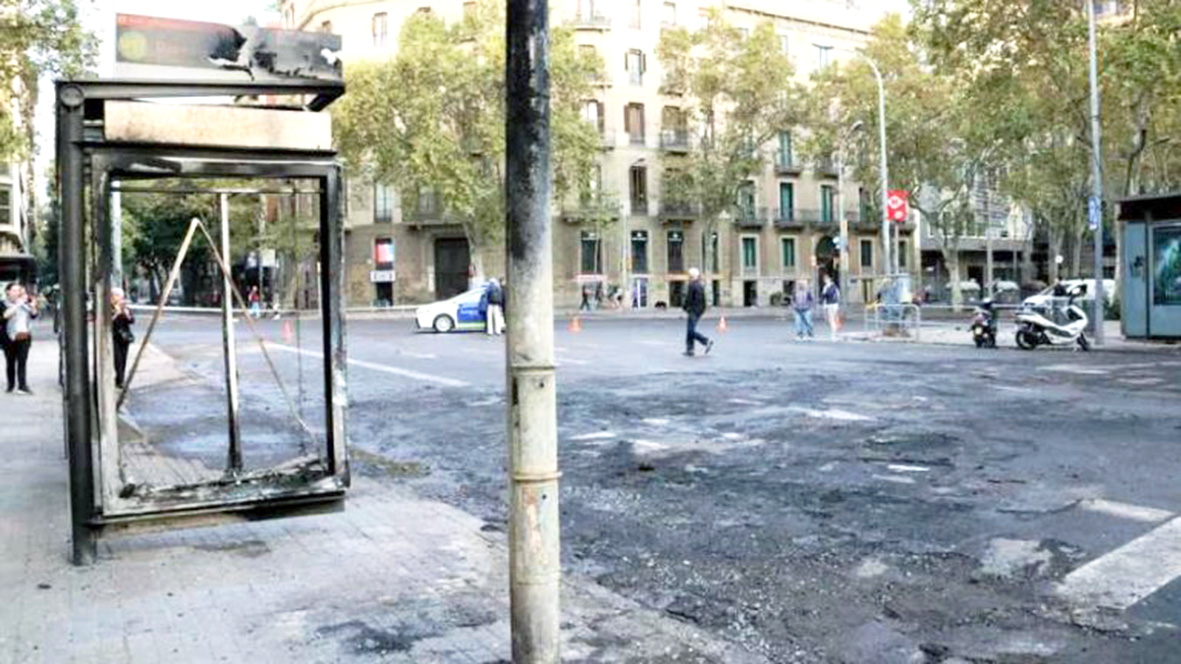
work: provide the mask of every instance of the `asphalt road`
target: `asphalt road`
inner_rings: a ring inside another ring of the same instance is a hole
[[[683,358],[683,323],[671,320],[593,320],[579,333],[556,329],[565,568],[779,662],[1064,662],[1088,664],[1178,662],[1181,645],[1181,464],[1181,353],[1081,353],[793,340],[786,320],[732,320],[726,333],[704,328],[718,343],[710,356]],[[492,532],[505,524],[504,339],[475,334],[414,334],[404,319],[349,324],[350,440],[357,453],[353,470],[407,484],[426,497],[445,500],[483,518]],[[265,321],[260,326],[291,395],[303,376],[303,410],[314,424],[321,381],[317,324]],[[216,321],[179,319],[163,323],[154,341],[215,398],[221,379]],[[241,341],[246,400],[274,415],[285,407],[258,353]],[[193,406],[175,402],[156,416]]]

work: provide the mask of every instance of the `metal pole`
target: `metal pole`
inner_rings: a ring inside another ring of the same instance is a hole
[[[886,128],[885,95],[883,79],[879,69],[875,62],[863,53],[856,52],[871,68],[874,74],[878,89],[879,97],[879,130],[881,207],[882,223],[883,268],[887,275],[896,272],[894,264],[891,260],[890,224],[887,211],[888,199],[888,170]]]
[[[109,282],[112,286],[124,288],[124,278],[122,261],[123,251],[123,230],[122,225],[123,217],[121,199],[121,193],[116,190],[110,193],[109,217],[112,245],[110,267],[109,265],[110,275]]]
[[[551,203],[547,0],[508,0],[506,79],[507,97],[506,144],[508,304],[507,347],[507,437],[509,449],[510,502],[509,528],[512,662],[519,664],[557,664],[560,660],[560,549],[554,348]]]
[[[985,171],[984,180],[985,184],[984,191],[984,206],[985,229],[986,251],[986,272],[984,288],[984,292],[989,297],[993,297],[994,283],[994,263],[993,240],[990,199],[991,201],[991,192],[990,183]]]
[[[86,302],[86,237],[83,212],[84,196],[84,169],[82,149],[79,145],[83,137],[83,110],[84,94],[76,85],[58,84],[59,146],[62,159],[60,189],[62,222],[61,271],[66,367],[66,424],[69,454],[73,563],[77,566],[92,563],[96,557],[96,539],[89,522],[96,512],[93,467],[93,454],[90,427],[90,373]]]
[[[225,363],[228,412],[228,435],[229,439],[228,456],[228,470],[233,473],[241,472],[243,465],[240,435],[238,374],[236,358],[236,347],[234,326],[233,289],[229,271],[224,271],[223,276],[222,311],[223,351]],[[229,209],[228,194],[222,193],[219,198],[221,219],[220,250],[223,259],[228,263],[230,253]]]
[[[837,156],[837,173],[838,177],[837,192],[837,202],[840,245],[839,262],[840,266],[838,286],[842,303],[847,303],[848,273],[850,268],[849,255],[849,236],[848,221],[844,204],[844,145],[850,132],[846,133],[838,145]]]
[[[1094,3],[1090,0],[1085,0],[1088,19],[1090,104],[1092,132],[1092,204],[1098,207],[1097,223],[1093,224],[1094,249],[1093,320],[1095,321],[1093,344],[1100,347],[1104,342],[1104,307],[1106,296],[1103,280],[1103,225],[1102,221],[1103,179],[1101,156],[1101,138],[1100,103],[1097,68],[1096,26],[1094,8]]]

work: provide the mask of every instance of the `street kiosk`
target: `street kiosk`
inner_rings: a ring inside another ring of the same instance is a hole
[[[1122,263],[1121,324],[1124,337],[1148,339],[1181,339],[1181,193],[1130,198],[1119,201],[1119,218],[1122,223]]]

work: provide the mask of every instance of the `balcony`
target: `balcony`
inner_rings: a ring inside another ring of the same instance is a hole
[[[836,163],[831,159],[823,158],[815,161],[813,165],[813,169],[818,177],[833,178],[838,178],[838,169]]]
[[[419,228],[427,226],[436,226],[456,224],[462,223],[457,217],[439,206],[432,207],[426,206],[403,211],[403,222],[414,228]]]
[[[804,224],[799,212],[793,208],[775,208],[774,223],[776,228],[784,229],[791,228],[801,228]]]
[[[594,30],[605,31],[610,30],[612,23],[612,19],[608,16],[597,13],[588,12],[578,14],[569,20],[569,25],[575,29],[580,30]]]
[[[800,164],[795,161],[792,153],[776,150],[774,157],[774,165],[775,173],[779,175],[800,175],[803,169]]]
[[[768,209],[764,207],[758,208],[752,207],[740,206],[735,208],[732,212],[735,225],[740,228],[749,229],[759,229],[766,225],[768,220]]]
[[[662,221],[666,222],[671,221],[692,221],[700,216],[700,208],[696,203],[684,201],[661,201],[659,211],[659,215]]]
[[[668,152],[675,153],[687,153],[691,148],[691,138],[688,130],[665,130],[660,133],[660,148]]]
[[[619,219],[621,215],[621,205],[616,197],[605,194],[585,197],[564,206],[562,212],[563,219],[569,223],[578,223],[586,221],[613,221]]]
[[[831,210],[815,209],[799,209],[795,211],[797,217],[801,222],[812,226],[821,227],[834,227],[838,225],[838,217],[835,212]]]
[[[629,132],[628,135],[629,138],[628,143],[632,146],[646,146],[646,135],[643,133],[637,133]]]

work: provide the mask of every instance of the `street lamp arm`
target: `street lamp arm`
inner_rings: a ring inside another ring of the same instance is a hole
[[[883,266],[887,274],[895,272],[894,263],[891,259],[890,224],[887,210],[888,204],[888,171],[884,82],[880,69],[874,60],[860,50],[852,52],[869,65],[874,74],[878,89],[879,105],[879,143],[880,155],[882,234],[883,260]]]

